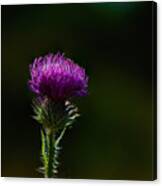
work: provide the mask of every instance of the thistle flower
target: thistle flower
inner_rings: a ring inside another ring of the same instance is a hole
[[[47,96],[49,98],[54,101],[59,101],[66,100],[72,97],[80,96],[84,96],[87,95],[88,78],[85,73],[85,70],[78,65],[74,63],[71,59],[67,58],[65,58],[63,54],[57,53],[56,55],[52,54],[49,54],[43,57],[40,57],[35,59],[33,64],[31,65],[30,66],[31,80],[29,81],[29,85],[32,91],[41,97]]]
[[[41,139],[42,143],[41,152],[41,158],[43,165],[43,167],[39,169],[44,175],[46,177],[56,177],[58,172],[58,164],[59,166],[58,157],[60,149],[59,145],[67,128],[71,127],[74,122],[79,115],[77,107],[70,102],[71,98],[81,96],[86,96],[88,91],[88,78],[85,73],[85,69],[76,64],[69,58],[65,58],[63,54],[57,53],[56,55],[52,54],[48,54],[43,57],[36,58],[30,66],[31,79],[28,81],[30,89],[37,95],[33,102],[33,107],[35,115],[32,117],[41,124]]]

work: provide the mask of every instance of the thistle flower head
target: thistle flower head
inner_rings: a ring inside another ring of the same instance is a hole
[[[63,54],[57,53],[56,55],[52,54],[45,55],[44,57],[40,57],[35,59],[33,63],[30,66],[31,79],[29,81],[29,85],[31,90],[39,96],[42,97],[46,97],[54,101],[63,101],[68,99],[72,97],[83,96],[87,95],[88,82],[88,78],[86,74],[84,69],[75,63],[70,59],[69,58],[65,58]]]

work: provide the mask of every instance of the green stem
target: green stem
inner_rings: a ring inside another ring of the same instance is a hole
[[[60,141],[63,137],[65,133],[67,127],[65,126],[62,131],[60,135],[57,139],[55,143],[55,148],[57,148],[58,144],[59,146]]]
[[[57,169],[59,164],[58,159],[60,147],[59,146],[60,142],[63,137],[67,127],[65,126],[62,130],[59,136],[55,139],[55,135],[53,131],[48,132],[50,131],[43,132],[43,130],[41,131],[42,145],[42,151],[43,165],[44,175],[46,178],[57,177],[58,170]]]
[[[48,134],[47,133],[47,137],[48,141],[47,139],[48,143],[47,141],[48,145],[48,164],[46,172],[46,177],[50,178],[53,177],[53,170],[54,156],[54,140],[55,142],[54,138],[54,134],[52,132]]]

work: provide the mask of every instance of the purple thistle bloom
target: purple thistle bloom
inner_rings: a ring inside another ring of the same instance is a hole
[[[74,63],[71,59],[67,58],[65,58],[63,54],[57,53],[56,55],[52,54],[49,54],[43,57],[36,58],[32,64],[30,66],[31,80],[29,80],[29,85],[31,90],[39,96],[42,97],[47,97],[53,100],[54,101],[63,101],[72,97],[82,96],[86,96],[87,94],[88,82],[88,78],[86,74],[85,73],[85,69],[82,68],[78,65]]]

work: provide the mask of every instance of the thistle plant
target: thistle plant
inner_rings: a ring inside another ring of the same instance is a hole
[[[59,160],[60,148],[61,150],[60,143],[67,129],[71,127],[76,119],[76,118],[80,116],[78,109],[72,102],[73,98],[81,96],[86,96],[88,91],[87,92],[88,84],[88,78],[86,74],[84,69],[75,63],[70,59],[65,57],[60,53],[54,54],[49,54],[42,57],[36,58],[30,66],[30,70],[31,78],[28,83],[29,83],[30,90],[36,94],[36,96],[33,100],[33,105],[34,114],[33,118],[39,123],[41,124],[41,156],[42,166],[39,170],[43,173],[44,177],[50,178],[53,177],[57,177],[58,173]]]

